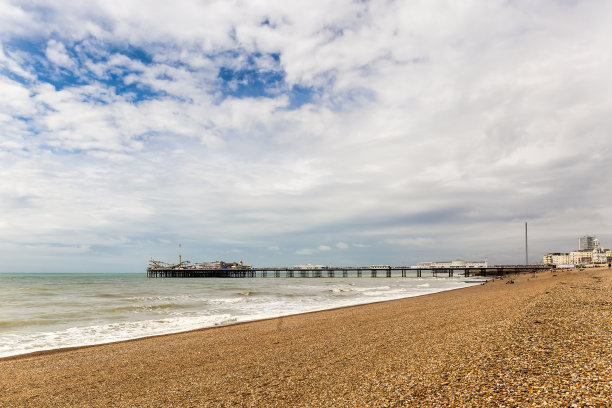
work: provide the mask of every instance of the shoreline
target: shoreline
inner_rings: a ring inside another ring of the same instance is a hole
[[[254,323],[305,315],[320,313],[330,311],[334,311],[351,308],[372,305],[382,303],[393,302],[416,297],[424,297],[444,292],[466,289],[467,287],[462,288],[448,289],[443,291],[401,298],[363,303],[352,305],[340,306],[332,308],[302,312],[272,317],[241,321],[232,322],[182,331],[160,334],[150,335],[128,339],[101,343],[62,347],[35,351],[26,353],[0,357],[0,362],[7,360],[34,357],[42,355],[50,355],[67,351],[71,351],[101,346],[125,343],[148,339],[152,339],[178,335],[183,334],[195,333],[220,328],[244,325]]]
[[[473,286],[495,279],[495,277],[472,277],[472,279],[480,279],[475,281],[466,280],[462,280],[463,283],[471,285],[458,288],[442,289],[433,292],[383,300],[367,301],[359,303],[305,311],[266,317],[256,317],[251,319],[232,321],[206,326],[155,334],[146,334],[114,341],[103,341],[49,348],[25,352],[19,352],[15,354],[0,356],[0,361],[6,359],[17,358],[23,356],[35,355],[41,353],[52,353],[64,350],[70,350],[90,347],[101,346],[108,344],[127,342],[135,340],[165,336],[198,331],[253,322],[262,321],[304,314],[320,312],[345,308],[398,300],[406,299],[414,297],[426,296],[437,293],[448,291],[464,289]],[[437,279],[447,279],[445,276]],[[400,278],[403,279],[413,279],[411,278]]]
[[[0,405],[19,406],[136,406],[459,406],[531,405],[541,403],[571,405],[578,398],[581,406],[608,406],[612,384],[609,350],[612,345],[611,312],[611,273],[607,268],[583,271],[541,272],[537,275],[523,274],[468,287],[420,296],[206,328],[191,331],[89,346],[44,351],[0,358]]]

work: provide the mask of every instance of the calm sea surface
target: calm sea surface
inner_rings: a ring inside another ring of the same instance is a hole
[[[298,313],[421,295],[478,284],[483,278],[446,277],[372,278],[284,278],[190,279],[152,279],[143,274],[7,274],[0,274],[0,357],[56,348],[94,344],[176,332],[199,328]]]

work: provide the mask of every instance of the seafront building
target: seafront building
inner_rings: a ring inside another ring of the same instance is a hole
[[[568,253],[548,253],[543,258],[543,263],[547,265],[553,265],[559,267],[592,266],[609,264],[612,260],[612,251],[601,247],[598,239],[594,236],[583,236],[578,239],[579,249]]]
[[[570,253],[547,253],[543,259],[543,263],[549,265],[556,265],[560,266],[573,264],[571,258]]]
[[[583,236],[578,239],[579,244],[578,249],[580,251],[585,250],[592,251],[595,249],[597,240],[594,236]]]
[[[594,263],[593,252],[589,250],[585,249],[583,250],[579,250],[570,252],[570,263],[573,265],[589,265]]]

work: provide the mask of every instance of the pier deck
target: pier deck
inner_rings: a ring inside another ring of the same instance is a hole
[[[496,276],[514,273],[534,272],[549,269],[549,266],[541,265],[504,265],[500,266],[469,268],[465,267],[453,268],[418,268],[402,266],[396,266],[385,268],[359,267],[329,267],[308,269],[289,267],[261,267],[217,269],[171,268],[147,268],[147,274],[148,278],[254,278],[281,277],[292,278],[297,277],[306,278],[310,277],[315,278],[325,277],[329,278],[342,277],[359,277],[368,276],[374,278],[379,277],[406,277],[411,276],[422,277],[424,272],[433,276],[444,275],[451,277],[455,275],[470,276]]]

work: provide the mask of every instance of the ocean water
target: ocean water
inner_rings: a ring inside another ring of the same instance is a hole
[[[259,319],[415,296],[474,285],[480,282],[483,278],[447,277],[415,277],[282,278],[176,279],[147,278],[144,274],[4,274],[0,275],[0,357],[58,348],[96,344]]]

